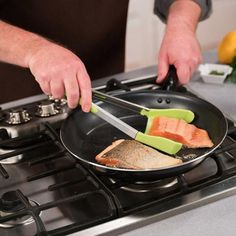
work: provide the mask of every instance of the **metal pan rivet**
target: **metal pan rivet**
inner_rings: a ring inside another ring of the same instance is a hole
[[[158,98],[157,102],[160,103],[162,103],[163,99],[162,98]]]
[[[168,98],[166,100],[167,105],[168,104],[172,101]]]

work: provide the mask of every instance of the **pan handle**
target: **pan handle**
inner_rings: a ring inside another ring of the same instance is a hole
[[[161,86],[162,91],[163,90],[170,91],[175,91],[177,89],[178,85],[178,78],[176,69],[174,65],[170,65],[169,68],[168,72],[165,79],[164,80],[164,81]]]

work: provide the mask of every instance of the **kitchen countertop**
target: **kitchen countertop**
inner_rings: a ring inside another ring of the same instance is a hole
[[[205,205],[165,219],[121,235],[126,236],[144,236],[160,235],[163,236],[204,236],[220,236],[224,235],[231,236],[236,236],[236,226],[235,222],[236,218],[236,194]],[[212,84],[207,84],[203,82],[198,73],[196,73],[187,87],[216,106],[223,111],[225,115],[236,121],[236,107],[235,109],[236,101],[236,84],[226,82],[222,85]],[[216,62],[216,51],[211,51],[203,55],[203,62],[212,63]]]
[[[204,83],[200,76],[199,72],[196,72],[190,82],[187,86],[189,88],[199,95],[215,105],[216,106],[222,111],[223,111],[225,115],[232,119],[236,122],[236,108],[235,110],[236,98],[235,96],[236,92],[236,84],[226,80],[223,84],[214,84]],[[216,63],[216,51],[213,50],[208,52],[203,55],[203,63]]]
[[[123,236],[152,236],[156,235],[165,236],[224,236],[236,236],[236,226],[235,222],[236,216],[236,196],[231,196],[206,205],[186,212],[163,220],[124,234],[120,234]]]

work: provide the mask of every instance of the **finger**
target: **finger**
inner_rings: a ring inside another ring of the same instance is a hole
[[[51,94],[53,97],[54,98],[59,98],[57,99],[64,97],[65,93],[65,89],[64,87],[63,80],[61,79],[52,79],[50,82]]]
[[[164,56],[165,55],[160,55],[158,61],[158,74],[157,72],[158,77],[156,82],[159,83],[161,83],[165,78],[167,74],[169,67],[168,57],[166,55]]]
[[[69,79],[64,79],[64,84],[67,98],[68,106],[73,109],[74,108],[78,106],[79,102],[80,95],[78,82],[77,81],[76,75],[72,77],[69,76]]]
[[[41,81],[35,80],[39,83],[41,90],[42,90],[44,94],[49,95],[51,95],[50,83],[47,81],[49,80],[45,80]]]
[[[179,83],[180,85],[187,84],[189,82],[191,75],[191,70],[190,66],[186,63],[179,63],[177,64],[178,63],[174,64],[176,68],[177,72],[178,80],[179,78]]]
[[[77,77],[80,89],[81,95],[81,106],[83,111],[85,112],[89,112],[91,108],[92,98],[91,85],[91,81],[89,76],[84,66],[83,69],[77,72]]]
[[[193,74],[196,70],[200,62],[200,58],[193,57],[195,58],[190,59],[189,63],[190,71],[191,75],[193,75]]]

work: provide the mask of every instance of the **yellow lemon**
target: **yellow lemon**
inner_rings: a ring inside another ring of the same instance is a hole
[[[236,56],[236,31],[232,31],[232,32],[227,33],[220,43],[218,47],[218,56],[219,62],[223,63],[224,64],[229,64],[231,63],[234,56]]]

